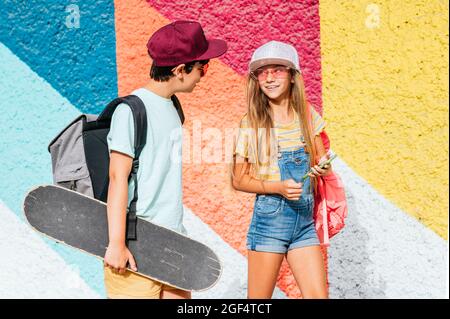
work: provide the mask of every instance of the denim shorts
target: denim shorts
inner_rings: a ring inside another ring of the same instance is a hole
[[[290,250],[302,247],[320,245],[316,231],[313,217],[314,197],[310,189],[310,177],[307,177],[303,183],[303,191],[299,200],[288,200],[280,195],[273,194],[267,195],[257,195],[255,201],[253,215],[247,235],[247,249],[255,251],[279,253],[285,253]],[[308,172],[309,168],[309,154],[303,148],[290,152],[279,152],[278,165],[280,169],[281,180],[292,179],[299,182],[302,176]]]

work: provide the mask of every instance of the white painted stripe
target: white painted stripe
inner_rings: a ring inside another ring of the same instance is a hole
[[[33,231],[18,219],[16,215],[0,201],[0,252],[2,259],[2,270],[0,274],[0,298],[100,298],[100,296],[95,292],[81,279],[77,265],[69,265],[52,249],[47,246],[39,235]]]
[[[335,298],[445,298],[448,292],[448,243],[431,230],[387,200],[343,162],[338,158],[333,163],[334,170],[339,173],[346,188],[346,193],[348,197],[349,209],[347,224],[341,233],[332,238],[329,250],[329,267],[330,297]]]
[[[222,238],[216,233],[187,207],[184,208],[184,224],[190,237],[203,243],[212,248],[219,257],[223,268],[222,274],[217,284],[208,290],[201,292],[195,292],[191,294],[194,299],[200,298],[211,299],[225,299],[230,298],[245,299],[247,295],[247,259],[241,254],[222,240]],[[276,288],[272,297],[280,300],[287,297],[280,289]]]

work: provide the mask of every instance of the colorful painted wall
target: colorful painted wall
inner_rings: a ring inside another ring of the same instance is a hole
[[[117,95],[124,95],[146,83],[151,62],[144,46],[153,32],[170,21],[188,19],[200,21],[208,36],[228,40],[228,53],[211,64],[208,73],[192,95],[179,95],[187,117],[185,128],[191,133],[201,125],[204,135],[199,138],[204,151],[208,146],[207,128],[217,128],[224,134],[226,129],[236,127],[245,110],[244,79],[252,50],[271,39],[292,43],[297,48],[309,98],[326,120],[332,148],[340,156],[333,166],[345,183],[349,207],[347,227],[333,239],[326,254],[331,298],[436,298],[448,296],[448,16],[448,0],[346,1],[316,0],[294,1],[202,0],[180,1],[125,0],[105,1],[16,1],[0,0],[0,198],[0,259],[7,270],[0,273],[0,297],[26,297],[105,298],[101,261],[39,236],[27,226],[22,215],[22,200],[27,190],[38,184],[51,183],[51,162],[46,148],[50,140],[79,113],[99,113],[106,103]],[[226,163],[206,163],[191,142],[183,150],[191,160],[184,165],[184,185],[185,223],[190,235],[215,248],[224,264],[224,272],[219,283],[208,291],[193,294],[193,298],[246,298],[246,259],[245,238],[252,211],[252,196],[232,191],[228,184],[228,172]],[[288,268],[283,263],[274,298],[302,297]]]

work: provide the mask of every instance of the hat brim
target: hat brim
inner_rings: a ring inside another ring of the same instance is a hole
[[[294,69],[298,71],[299,71],[295,65],[290,61],[284,59],[272,58],[266,58],[257,60],[251,62],[249,67],[250,71],[251,72],[252,72],[261,67],[269,65],[283,65]]]
[[[195,59],[198,60],[206,60],[219,57],[220,56],[224,54],[227,50],[227,45],[226,41],[218,39],[207,39],[208,43],[208,49],[200,56]]]

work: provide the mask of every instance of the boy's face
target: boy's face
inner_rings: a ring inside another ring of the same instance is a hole
[[[193,91],[196,86],[200,81],[204,73],[203,68],[206,67],[198,62],[193,66],[192,72],[188,73],[185,72],[184,68],[176,71],[177,78],[181,81],[179,81],[179,90],[180,92],[189,93]],[[177,72],[180,71],[182,72]]]

